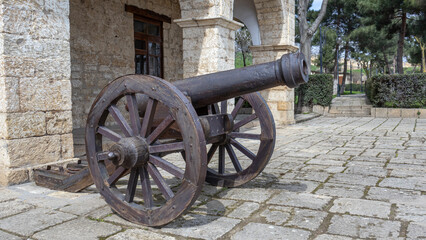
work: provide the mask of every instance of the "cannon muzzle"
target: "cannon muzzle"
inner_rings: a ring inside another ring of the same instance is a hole
[[[284,54],[279,60],[261,64],[253,65],[248,67],[220,72],[180,80],[173,83],[176,87],[190,97],[193,105],[196,107],[201,107],[245,94],[283,85],[293,88],[308,82],[308,67],[304,55],[301,53]]]

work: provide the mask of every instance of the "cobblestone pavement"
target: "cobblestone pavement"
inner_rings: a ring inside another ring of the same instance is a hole
[[[90,189],[85,192],[76,194],[54,191],[39,187],[31,183],[0,189],[0,239],[182,239],[358,239],[426,239],[426,119],[338,118],[319,118],[290,126],[278,127],[276,149],[270,163],[259,177],[242,187],[231,189],[213,187],[206,184],[199,199],[188,213],[162,228],[141,227],[128,222],[113,213],[97,193]]]

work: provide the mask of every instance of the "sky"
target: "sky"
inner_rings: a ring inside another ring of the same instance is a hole
[[[319,10],[321,8],[322,0],[314,0],[311,8],[309,9],[314,10]]]

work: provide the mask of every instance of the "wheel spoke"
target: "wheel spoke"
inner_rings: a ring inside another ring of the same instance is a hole
[[[184,143],[182,142],[176,142],[178,143],[161,144],[157,145],[153,145],[149,146],[149,151],[151,154],[154,153],[164,153],[175,152],[184,150]]]
[[[256,114],[251,114],[251,115],[245,118],[234,125],[233,130],[235,130],[239,128],[256,119],[257,118]]]
[[[147,144],[151,144],[151,143],[156,141],[161,135],[163,133],[174,123],[174,120],[172,116],[170,115],[168,115],[158,126],[148,137],[146,140]]]
[[[143,137],[147,137],[150,133],[151,128],[155,113],[158,101],[150,98],[148,101],[148,102],[143,120],[143,121],[140,134]]]
[[[228,154],[230,157],[235,169],[237,172],[241,172],[242,170],[242,168],[238,159],[236,156],[236,155],[231,145],[230,144],[226,144],[225,147],[228,153]]]
[[[161,175],[161,174],[155,166],[151,164],[148,164],[148,171],[151,176],[158,187],[159,189],[167,200],[173,198],[174,194],[173,192],[165,181],[165,180]]]
[[[137,168],[135,168],[131,170],[131,171],[129,179],[125,196],[125,201],[131,203],[129,202],[133,202],[136,190],[137,183],[138,179],[138,176],[139,172]]]
[[[216,103],[214,104],[213,105],[214,113],[216,114],[220,113],[218,104]]]
[[[183,179],[184,175],[184,171],[178,167],[162,158],[156,156],[150,155],[150,157],[149,161],[153,164],[159,167],[173,175],[180,179]]]
[[[111,140],[115,142],[119,142],[122,137],[120,135],[104,126],[100,126],[97,131],[98,133]]]
[[[212,115],[213,113],[212,109],[212,105],[208,105],[207,109],[208,107],[208,115]]]
[[[225,149],[223,145],[220,145],[219,148],[219,158],[218,171],[221,175],[222,174],[225,172]]]
[[[234,119],[235,119],[235,118],[238,113],[238,112],[241,108],[245,100],[242,98],[240,98],[235,106],[235,107],[232,112],[231,114]]]
[[[235,138],[251,139],[254,140],[260,140],[261,138],[260,134],[243,133],[237,132],[233,132],[229,134],[230,137]]]
[[[254,154],[249,150],[242,145],[240,143],[233,139],[230,139],[231,144],[234,146],[241,152],[249,158],[254,161],[256,159],[256,155]]]
[[[129,111],[130,119],[133,135],[134,136],[136,136],[140,131],[141,125],[140,118],[138,110],[137,102],[136,98],[137,97],[133,94],[129,95],[126,95],[127,104]]]
[[[118,167],[108,179],[107,181],[110,186],[114,184],[126,173],[127,169],[124,168],[120,166],[121,167]]]
[[[152,192],[151,185],[148,172],[146,167],[141,167],[139,170],[139,174],[140,174],[142,190],[143,198],[145,203],[145,207],[148,208],[152,208],[153,206]]]
[[[124,117],[119,110],[115,105],[111,105],[108,109],[114,119],[119,126],[122,131],[126,137],[131,137],[132,135],[132,131],[130,127]]]
[[[221,112],[222,114],[226,114],[227,112],[227,100],[223,101],[221,103]]]
[[[210,149],[207,156],[208,158],[207,157],[207,161],[209,164],[211,160],[214,155],[214,154],[219,146],[220,145],[214,144],[213,144]]]

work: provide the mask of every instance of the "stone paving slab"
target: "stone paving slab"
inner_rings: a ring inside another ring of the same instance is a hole
[[[275,152],[269,164],[257,178],[239,188],[224,188],[205,185],[199,198],[188,212],[171,223],[160,228],[150,228],[131,223],[113,213],[102,199],[93,186],[81,193],[68,193],[41,188],[30,183],[0,189],[0,239],[164,239],[168,240],[199,239],[307,239],[312,240],[387,239],[426,239],[426,119],[392,119],[363,117],[351,118],[319,118],[289,126],[278,126]]]
[[[86,218],[79,218],[50,228],[36,233],[33,237],[37,239],[43,240],[60,239],[64,240],[87,239],[98,239],[101,237],[106,237],[115,233],[121,231],[121,227],[109,223],[101,222],[90,220]]]

